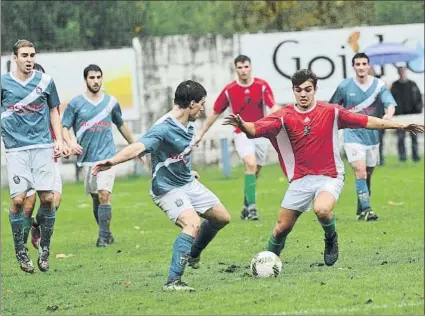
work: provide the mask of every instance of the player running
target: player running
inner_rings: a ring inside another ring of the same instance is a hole
[[[239,55],[234,61],[236,72],[238,78],[225,86],[215,102],[212,112],[206,121],[202,131],[197,138],[196,143],[198,145],[208,130],[223,112],[230,106],[233,113],[238,114],[246,121],[250,122],[258,120],[265,116],[265,105],[273,112],[281,108],[275,104],[273,93],[268,83],[261,79],[252,77],[252,70],[250,58],[244,55]],[[244,205],[241,215],[241,219],[255,220],[259,219],[256,207],[256,180],[267,157],[269,143],[266,138],[249,139],[236,127],[234,133],[235,148],[238,154],[243,161],[245,167],[244,186]]]
[[[208,245],[220,229],[229,223],[230,215],[215,194],[201,184],[198,180],[199,176],[191,167],[191,151],[195,142],[195,126],[194,122],[200,115],[204,108],[205,100],[207,94],[205,89],[201,84],[190,80],[182,82],[176,89],[173,109],[157,121],[138,142],[128,146],[112,158],[97,163],[93,166],[92,171],[94,176],[114,166],[139,156],[150,153],[152,158],[152,171],[151,196],[155,204],[165,212],[171,221],[182,229],[174,243],[171,263],[167,282],[163,287],[163,291],[193,291],[194,289],[181,280],[186,264],[197,268],[202,250]],[[205,218],[201,226],[199,216]]]
[[[51,77],[41,72],[33,70],[36,52],[33,43],[27,40],[18,40],[13,47],[13,59],[16,63],[17,69],[1,76],[1,118],[2,136],[6,151],[8,179],[11,201],[9,216],[17,259],[22,270],[29,273],[34,273],[34,267],[24,243],[24,216],[23,207],[27,192],[33,188],[40,197],[40,206],[36,215],[41,233],[39,250],[38,267],[43,273],[49,270],[50,243],[54,228],[55,220],[54,192],[55,186],[55,167],[54,156],[59,156],[62,151],[62,138],[60,124],[60,119],[57,109],[60,103],[55,84]],[[57,137],[55,141],[51,138],[50,125]]]
[[[116,152],[112,130],[112,122],[116,125],[119,131],[129,144],[134,142],[133,136],[127,125],[123,120],[120,106],[116,98],[101,91],[103,76],[102,70],[99,66],[92,64],[84,69],[83,74],[87,89],[84,93],[73,98],[66,107],[62,120],[64,140],[74,153],[78,154],[77,165],[83,167],[82,172],[84,177],[85,193],[91,195],[93,203],[93,214],[99,226],[98,238],[96,243],[96,247],[105,247],[115,241],[110,229],[112,214],[111,196],[115,178],[115,168],[102,172],[95,176],[91,174],[91,169],[95,162],[112,157]],[[73,140],[69,131],[73,127],[77,142]]]
[[[329,102],[339,104],[352,112],[364,114],[377,117],[383,104],[385,112],[383,119],[389,120],[393,117],[395,110],[396,102],[384,81],[369,74],[370,70],[369,57],[363,53],[357,53],[352,59],[352,65],[356,75],[355,77],[346,79],[340,84]],[[378,130],[362,129],[352,129],[348,128],[343,131],[344,137],[344,148],[348,160],[351,165],[355,175],[356,180],[355,184],[357,195],[357,219],[367,221],[373,221],[379,218],[372,210],[370,202],[371,188],[371,179],[374,168],[379,162],[379,156],[380,136]]]
[[[338,129],[345,128],[392,129],[401,129],[414,132],[424,132],[424,126],[415,124],[403,124],[351,112],[338,105],[334,105],[323,102],[316,102],[317,76],[309,70],[304,69],[296,72],[292,77],[293,92],[297,104],[287,106],[280,110],[258,121],[250,123],[243,121],[240,115],[230,114],[225,120],[223,124],[237,126],[251,138],[266,137],[270,140],[278,154],[281,167],[290,182],[289,186],[281,204],[278,220],[269,239],[268,250],[279,256],[285,244],[285,240],[301,214],[307,211],[312,207],[325,233],[325,240],[324,263],[329,266],[334,265],[338,258],[338,236],[336,230],[334,207],[338,199],[344,184],[344,165],[339,154]]]

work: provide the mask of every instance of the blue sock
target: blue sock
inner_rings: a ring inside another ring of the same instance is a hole
[[[367,186],[367,182],[366,179],[356,179],[356,190],[358,198],[360,202],[361,210],[364,211],[368,210],[371,208],[370,203],[369,191]]]
[[[24,248],[24,213],[25,212],[21,211],[18,213],[14,213],[11,211],[9,211],[9,220],[11,227],[15,249],[16,253]]]
[[[174,281],[180,278],[183,274],[194,239],[195,238],[182,232],[181,232],[175,241],[173,248],[173,252],[170,269],[169,271],[168,282]]]

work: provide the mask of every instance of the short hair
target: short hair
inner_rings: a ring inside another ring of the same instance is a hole
[[[85,79],[87,79],[88,74],[90,71],[99,72],[101,73],[101,76],[103,76],[103,73],[101,69],[98,65],[92,64],[91,64],[85,68],[83,72],[84,78]]]
[[[234,64],[236,67],[236,64],[240,62],[243,63],[247,61],[251,64],[251,60],[248,56],[244,55],[241,55],[237,56],[234,60]]]
[[[33,69],[39,71],[43,72],[44,73],[45,73],[45,69],[42,67],[43,66],[37,63],[35,63]]]
[[[317,77],[311,70],[307,69],[302,69],[297,71],[293,74],[293,75],[291,79],[293,88],[294,87],[299,86],[305,82],[308,81],[312,82],[312,83],[315,89],[316,88],[318,79]]]
[[[34,44],[28,40],[22,39],[16,42],[13,47],[13,53],[16,57],[18,54],[18,52],[20,48],[25,47],[34,47]]]
[[[368,55],[367,55],[364,53],[357,53],[353,56],[352,61],[352,65],[353,67],[355,63],[355,59],[358,59],[363,58],[367,59],[367,60],[369,64],[370,59],[369,59]]]
[[[181,108],[188,108],[191,102],[191,101],[200,102],[201,99],[207,95],[206,89],[199,83],[191,80],[187,80],[179,84],[180,85],[176,88],[174,100],[174,104],[178,105]]]

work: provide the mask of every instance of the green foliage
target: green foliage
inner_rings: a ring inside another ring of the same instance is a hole
[[[374,25],[424,22],[424,1],[328,1],[322,0],[310,1],[103,1],[1,1],[2,18],[1,25],[2,53],[9,53],[14,42],[20,38],[27,38],[35,42],[39,51],[61,51],[126,47],[130,46],[132,38],[136,36],[160,36],[182,34],[198,36],[208,34],[220,34],[227,35],[250,32],[297,31],[312,28],[337,28],[361,25]]]
[[[249,263],[253,256],[266,247],[269,235],[276,221],[280,204],[287,185],[279,166],[273,165],[265,166],[258,181],[257,202],[261,218],[258,222],[241,221],[239,215],[243,201],[243,168],[234,168],[230,179],[224,179],[221,170],[213,167],[199,170],[202,182],[217,194],[232,215],[231,223],[221,231],[201,256],[201,269],[195,270],[187,267],[183,279],[198,290],[193,293],[163,293],[161,289],[166,279],[171,258],[172,247],[179,230],[149,198],[149,178],[120,179],[116,181],[112,198],[113,212],[111,225],[117,244],[101,250],[95,247],[98,228],[92,214],[91,198],[84,195],[83,184],[65,184],[63,191],[63,201],[56,217],[56,227],[52,238],[51,269],[47,274],[37,270],[32,276],[20,271],[14,253],[8,214],[9,198],[7,189],[2,190],[1,235],[2,252],[1,261],[1,315],[251,315],[299,315],[424,315],[424,176],[424,163],[401,163],[394,157],[387,157],[385,166],[375,169],[372,184],[373,188],[372,205],[381,218],[378,222],[360,222],[355,219],[356,198],[353,173],[348,164],[345,185],[336,209],[337,230],[339,234],[340,254],[339,262],[333,267],[323,266],[323,231],[312,211],[302,215],[288,238],[281,257],[284,267],[282,275],[275,279],[254,279],[249,274]],[[37,259],[37,251],[29,244],[30,257]],[[236,267],[234,273],[223,272],[233,263]],[[68,258],[55,258],[60,253]]]

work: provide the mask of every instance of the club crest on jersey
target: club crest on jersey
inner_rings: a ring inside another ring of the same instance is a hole
[[[311,127],[309,126],[305,126],[304,133],[305,136],[310,134]]]
[[[20,179],[19,176],[15,175],[13,178],[13,181],[16,183],[14,184],[19,184],[20,183]]]
[[[245,96],[245,97],[244,99],[245,103],[250,103],[251,101],[251,97],[249,96]]]
[[[38,95],[41,95],[42,93],[42,88],[41,88],[37,86],[35,90]]]

